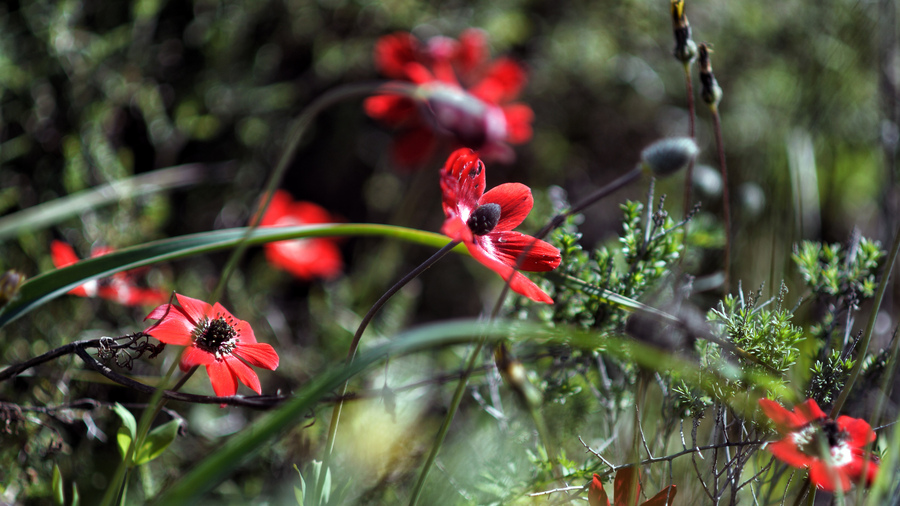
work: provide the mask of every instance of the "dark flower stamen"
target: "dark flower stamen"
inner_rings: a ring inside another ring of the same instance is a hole
[[[198,329],[199,333],[195,341],[197,346],[205,351],[216,354],[217,357],[230,353],[237,344],[237,333],[232,324],[225,317],[220,317],[209,321],[205,325],[201,325]]]
[[[501,206],[495,203],[489,203],[480,206],[472,213],[466,223],[467,225],[474,234],[479,236],[488,234],[494,229],[499,221],[501,213]]]

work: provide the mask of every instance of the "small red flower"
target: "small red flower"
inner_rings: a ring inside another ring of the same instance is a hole
[[[248,364],[275,371],[279,363],[279,357],[271,345],[257,342],[251,327],[247,322],[236,318],[217,302],[213,306],[203,301],[176,294],[178,304],[161,304],[144,319],[160,320],[143,332],[164,343],[187,347],[181,357],[180,367],[183,372],[197,366],[205,365],[213,388],[217,396],[232,396],[237,392],[238,380],[259,394],[262,389],[257,375]]]
[[[641,487],[634,467],[622,467],[616,473],[614,484],[614,506],[636,506],[640,497]],[[590,506],[610,506],[610,501],[603,487],[603,483],[599,475],[595,474],[589,489],[588,496]],[[663,506],[672,504],[677,491],[675,485],[670,485],[645,502],[641,503],[641,506]]]
[[[520,269],[528,271],[549,271],[555,269],[561,261],[559,250],[546,242],[512,230],[523,222],[534,205],[530,188],[520,183],[507,183],[496,187],[485,193],[485,176],[484,165],[475,152],[464,147],[451,154],[441,172],[440,179],[443,196],[443,208],[446,218],[441,231],[452,239],[463,242],[473,257],[508,280],[513,290],[537,302],[552,303],[552,299],[525,276],[513,269],[521,255],[527,248],[527,252],[519,264]]]
[[[99,297],[129,306],[153,305],[162,303],[168,298],[168,294],[161,290],[137,287],[134,275],[140,270],[132,270],[117,273],[109,277],[91,281],[70,290],[69,294],[85,297]],[[71,245],[62,241],[54,240],[51,244],[51,257],[56,268],[62,268],[77,263],[79,259]],[[92,251],[91,258],[98,257],[112,252],[112,248],[98,247]]]
[[[342,256],[339,249],[333,240],[321,238],[278,241],[265,244],[264,247],[267,259],[271,264],[290,273],[298,278],[306,280],[317,278],[331,279],[337,276],[343,268]],[[277,190],[260,223],[261,227],[295,226],[308,224],[331,223],[335,221],[334,217],[323,208],[311,202],[293,201],[289,193],[283,190]]]
[[[859,482],[865,466],[865,482],[868,487],[873,483],[878,471],[878,463],[874,457],[866,464],[864,447],[876,439],[876,435],[865,420],[840,415],[836,421],[827,417],[814,400],[810,399],[795,407],[792,413],[774,401],[761,398],[760,405],[764,412],[775,424],[780,434],[786,437],[782,440],[767,444],[766,448],[777,458],[791,466],[809,469],[809,478],[818,488],[831,492],[839,489],[846,492],[853,483]],[[823,458],[821,451],[823,446],[829,450],[829,459]]]
[[[507,58],[490,61],[484,32],[474,29],[463,31],[458,40],[442,37],[433,37],[424,45],[410,33],[400,32],[382,37],[376,44],[374,54],[376,67],[387,77],[420,85],[416,100],[406,96],[388,94],[371,97],[365,101],[364,108],[369,116],[401,131],[395,139],[393,149],[395,159],[403,168],[418,167],[432,155],[437,145],[438,134],[450,135],[459,144],[479,150],[484,158],[508,162],[515,157],[509,144],[522,144],[532,137],[533,112],[529,106],[514,102],[526,82],[526,74],[521,65]]]

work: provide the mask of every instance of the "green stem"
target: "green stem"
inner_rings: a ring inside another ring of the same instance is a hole
[[[715,133],[718,156],[723,187],[723,218],[725,234],[724,269],[724,295],[730,293],[730,280],[732,229],[730,207],[730,199],[727,168],[726,163],[720,117],[717,107],[711,103],[710,108],[713,120]]]
[[[413,490],[409,503],[410,506],[416,506],[431,468],[442,445],[445,439],[454,416],[460,405],[467,386],[468,379],[473,371],[478,358],[486,342],[486,338],[480,338],[478,342],[468,358],[467,364],[459,381],[450,404],[448,412],[445,416],[434,443],[421,471]]]
[[[687,102],[689,112],[690,130],[690,137],[695,139],[695,111],[693,89],[692,78],[690,70],[691,65],[690,60],[683,65],[685,78]],[[683,210],[684,216],[687,217],[692,209],[692,185],[694,162],[692,161],[686,170],[685,179]]]
[[[396,82],[386,83],[377,82],[344,85],[328,92],[314,100],[301,114],[296,121],[289,136],[286,149],[282,153],[274,171],[270,175],[261,194],[260,203],[244,238],[236,247],[225,266],[218,283],[210,296],[210,300],[217,301],[221,296],[227,282],[248,246],[247,240],[252,232],[256,229],[282,180],[303,138],[313,121],[321,112],[334,105],[347,100],[371,95],[380,90],[397,94],[411,95],[414,90],[414,86]]]
[[[879,309],[880,309],[892,270],[900,249],[900,229],[895,234],[892,247],[886,262],[884,272],[877,291],[864,335],[857,349],[857,358],[851,371],[849,379],[843,388],[831,411],[830,418],[837,418],[858,377],[865,358],[874,329]]]
[[[451,241],[395,284],[376,301],[361,321],[350,345],[346,361],[348,365],[352,363],[358,349],[363,333],[375,315],[393,295],[451,251],[458,245],[461,241]],[[348,389],[349,380],[344,384],[340,399],[334,406],[328,432],[322,466],[322,470],[317,485],[317,490],[321,490],[324,486],[324,479],[331,460],[338,427],[343,404],[343,399]]]

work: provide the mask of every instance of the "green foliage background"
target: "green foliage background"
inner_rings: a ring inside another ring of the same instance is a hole
[[[533,187],[538,204],[524,227],[533,231],[543,225],[553,206],[546,187],[557,184],[573,202],[634,166],[641,149],[656,138],[688,133],[683,70],[671,56],[673,41],[667,1],[496,1],[228,0],[103,2],[22,0],[0,4],[0,213],[8,214],[106,183],[180,164],[205,164],[203,183],[96,207],[51,227],[28,229],[0,241],[0,270],[15,268],[30,277],[53,268],[48,249],[52,239],[68,240],[85,258],[95,243],[120,248],[182,234],[242,226],[284,146],[292,121],[313,98],[341,84],[379,79],[370,54],[379,35],[409,29],[423,38],[477,27],[488,31],[494,54],[509,54],[526,63],[530,78],[523,99],[535,109],[534,140],[518,149],[515,164],[490,166],[488,185],[517,180]],[[725,94],[720,108],[735,208],[734,278],[773,297],[783,277],[792,293],[803,294],[815,261],[807,245],[797,253],[808,262],[801,272],[791,262],[793,244],[803,239],[844,242],[854,226],[885,243],[894,223],[895,175],[885,172],[882,138],[895,138],[884,118],[897,119],[896,102],[884,97],[879,62],[886,2],[804,1],[721,2],[698,0],[686,4],[695,39],[712,44],[714,69]],[[390,284],[433,252],[428,249],[369,237],[342,241],[348,275],[329,283],[299,283],[268,267],[259,250],[253,248],[227,286],[223,303],[280,351],[281,367],[263,379],[265,392],[289,391],[341,360],[360,315]],[[416,175],[395,172],[387,149],[391,133],[365,117],[358,101],[340,105],[321,116],[298,152],[283,185],[297,198],[314,201],[353,223],[388,223],[437,232],[442,221],[436,172],[442,156]],[[354,501],[397,502],[440,420],[453,383],[412,392],[397,412],[373,399],[341,437],[345,463],[359,485]],[[48,425],[27,423],[0,435],[0,483],[23,499],[49,498],[53,461],[66,479],[76,478],[84,501],[98,496],[118,459],[114,443],[100,444],[91,425],[114,440],[117,419],[108,412],[69,426],[72,434],[61,434]],[[445,465],[460,483],[477,484],[477,492],[433,476],[431,497],[510,500],[509,491],[524,486],[536,465],[530,421],[510,396],[508,420],[499,420],[469,399],[448,444]],[[0,355],[6,364],[21,361],[73,340],[140,331],[145,310],[65,296],[0,331]],[[454,317],[473,317],[491,306],[497,287],[493,274],[468,259],[450,258],[399,294],[376,322],[374,343],[412,324]],[[216,497],[238,503],[254,498],[291,499],[298,480],[292,467],[320,457],[319,441],[327,425],[317,410],[305,421],[215,491]],[[258,413],[204,406],[179,406],[190,433],[140,474],[138,497],[150,497]],[[606,407],[585,395],[585,376],[533,378],[557,397],[548,409],[570,459],[580,452],[575,435],[598,439],[625,429],[626,422],[599,415],[621,411],[628,397],[613,391]],[[0,397],[47,406],[84,396],[125,403],[146,401],[83,372],[78,359],[68,358],[0,387]],[[623,224],[622,202],[646,200],[646,183],[630,187],[586,211],[570,255],[603,244],[598,265],[614,264]],[[157,266],[148,273],[150,282],[197,298],[212,291],[227,255],[217,252]],[[712,183],[698,182],[697,249],[689,263],[700,278],[719,269],[721,200]],[[428,369],[455,370],[466,353],[456,349],[401,360],[361,387],[378,388],[426,379]],[[595,299],[563,296],[556,315],[541,314],[543,320],[594,325]],[[708,113],[698,104],[697,136],[703,165],[715,166],[715,147]],[[353,437],[366,421],[402,435],[386,448]],[[671,214],[681,216],[681,177],[658,183]],[[804,307],[798,321],[778,323],[790,331],[819,317]],[[144,361],[132,373],[157,377],[164,365]],[[871,262],[854,271],[872,292]],[[630,202],[625,219],[638,223],[640,203]],[[536,364],[552,368],[559,356],[534,358]],[[678,243],[660,244],[660,256],[671,256]],[[566,267],[589,271],[586,256]],[[599,266],[588,281],[605,287]],[[187,387],[201,392],[209,387],[195,378]],[[621,315],[611,314],[610,328],[621,330]],[[662,277],[649,266],[643,283]]]

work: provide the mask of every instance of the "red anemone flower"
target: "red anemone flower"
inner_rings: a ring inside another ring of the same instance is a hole
[[[473,257],[508,280],[513,290],[537,302],[552,303],[552,299],[525,276],[515,270],[517,262],[520,269],[528,271],[549,271],[555,269],[561,261],[559,250],[546,242],[512,230],[523,222],[534,205],[530,188],[520,183],[508,183],[500,185],[485,193],[485,176],[484,165],[475,152],[467,148],[462,148],[451,154],[441,172],[440,179],[443,196],[443,208],[446,218],[441,231],[452,239],[463,242]],[[520,261],[519,256],[527,250],[524,256]]]
[[[140,270],[132,270],[114,274],[110,277],[93,280],[72,289],[67,293],[83,297],[99,297],[129,306],[135,306],[159,304],[168,298],[168,293],[155,289],[137,287],[134,275]],[[77,263],[79,259],[71,245],[62,241],[54,240],[51,244],[51,257],[56,268],[62,268]],[[98,257],[112,252],[112,248],[104,247],[99,247],[92,250],[91,258]]]
[[[278,241],[265,244],[266,257],[271,264],[290,273],[298,278],[306,280],[317,278],[332,279],[341,272],[343,265],[340,251],[335,242],[325,238]],[[289,193],[283,190],[277,190],[260,223],[260,227],[294,226],[308,224],[330,223],[335,221],[330,213],[314,203],[301,201],[293,201]]]
[[[637,470],[633,467],[622,467],[616,473],[614,484],[614,506],[637,506],[641,490],[640,483],[636,476]],[[588,496],[590,506],[610,506],[610,501],[604,489],[602,479],[595,473],[589,489]],[[641,503],[641,506],[663,506],[672,504],[677,491],[675,485],[670,485],[645,502]]]
[[[384,75],[392,79],[414,83],[419,86],[415,99],[404,95],[388,94],[371,97],[365,101],[364,108],[369,116],[389,126],[401,129],[393,144],[393,156],[401,167],[414,168],[422,165],[435,151],[439,134],[454,138],[457,144],[477,149],[487,159],[509,162],[515,157],[509,144],[522,144],[532,137],[533,112],[529,106],[514,102],[527,81],[525,71],[521,65],[505,57],[490,62],[485,33],[475,29],[463,31],[458,40],[442,37],[432,37],[425,45],[410,33],[400,32],[384,36],[376,44],[374,54],[375,64]]]
[[[876,435],[865,420],[840,415],[836,421],[828,418],[812,398],[797,406],[791,412],[770,399],[760,399],[760,405],[764,412],[775,424],[780,434],[785,436],[782,440],[767,444],[766,448],[776,457],[791,466],[809,469],[809,478],[818,488],[831,492],[836,490],[847,491],[852,483],[859,482],[865,469],[865,482],[867,486],[873,482],[878,472],[878,463],[874,457],[866,463],[864,447],[876,439]],[[822,448],[828,449],[827,458],[823,458]]]
[[[226,309],[217,302],[211,305],[203,301],[176,294],[178,304],[161,304],[144,319],[160,320],[143,332],[164,343],[187,347],[182,354],[180,365],[181,371],[187,371],[196,366],[205,365],[213,388],[217,396],[232,396],[237,392],[238,380],[260,395],[261,386],[257,375],[248,364],[275,371],[279,363],[279,357],[271,345],[257,342],[252,329],[247,322],[236,318]]]

